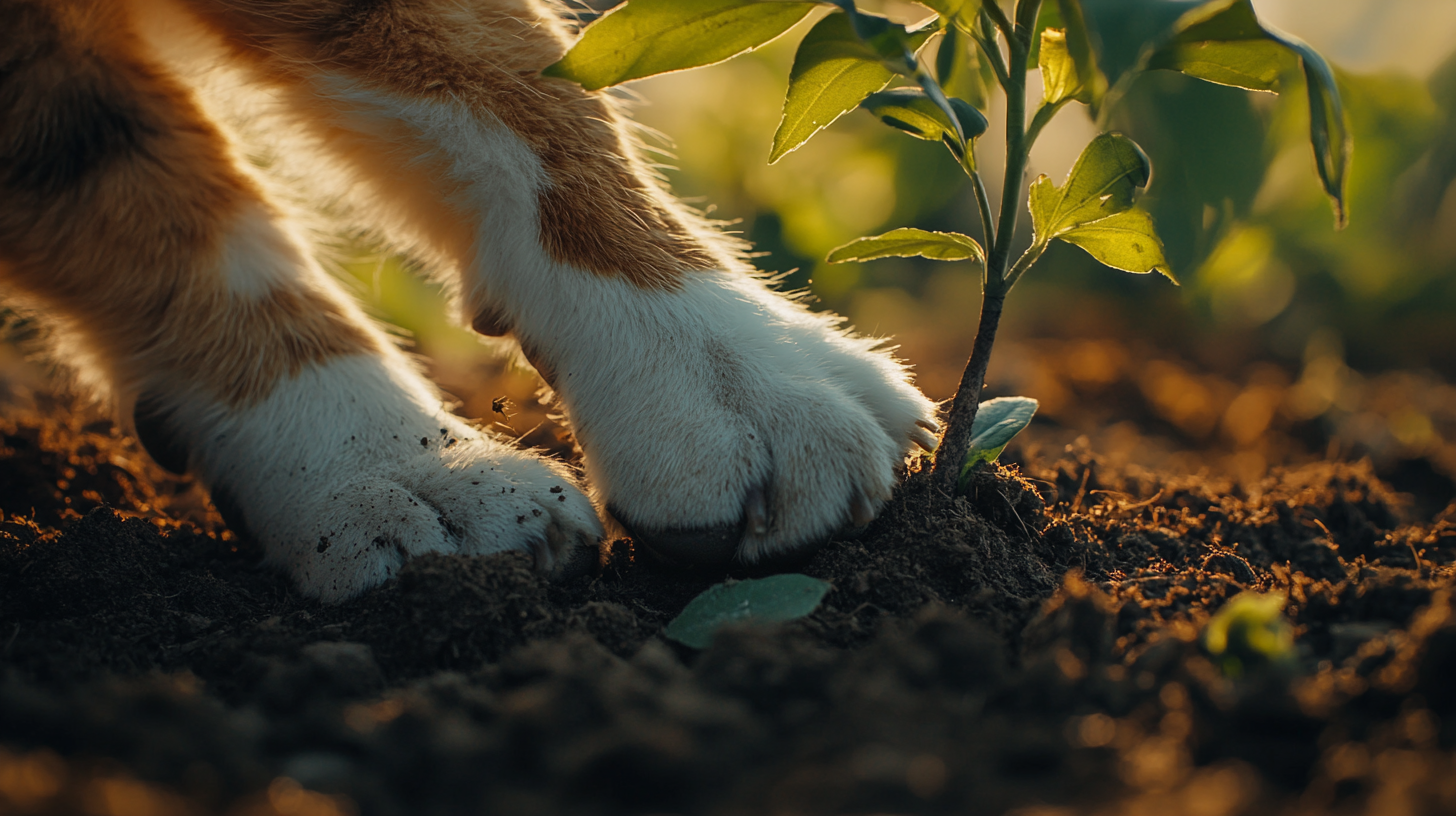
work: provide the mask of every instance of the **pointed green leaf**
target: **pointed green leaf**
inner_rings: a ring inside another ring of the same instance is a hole
[[[839,7],[845,14],[858,38],[894,72],[908,76],[915,74],[913,54],[924,42],[927,37],[940,29],[942,21],[937,17],[928,25],[912,32],[882,16],[858,10],[852,0],[824,0]],[[774,2],[778,0],[759,0],[759,2]]]
[[[1145,52],[1140,62],[1143,68],[1175,70],[1211,82],[1260,91],[1276,91],[1281,76],[1291,68],[1295,59],[1301,64],[1308,88],[1311,117],[1311,139],[1320,179],[1335,208],[1337,228],[1347,223],[1346,200],[1347,174],[1352,142],[1332,69],[1323,57],[1302,41],[1264,26],[1258,19],[1250,0],[1215,0],[1185,13],[1174,25],[1171,34],[1161,44]]]
[[[765,578],[714,585],[692,600],[667,627],[664,633],[667,637],[696,649],[705,649],[710,645],[716,631],[724,625],[736,623],[768,623],[794,620],[812,613],[832,587],[828,582],[799,574],[782,574]]]
[[[1132,207],[1135,193],[1150,181],[1152,169],[1146,154],[1130,139],[1120,134],[1108,133],[1099,136],[1091,142],[1078,159],[1063,186],[1059,188],[1043,175],[1031,187],[1029,201],[1036,241],[1043,244],[1071,229],[1121,212]]]
[[[859,39],[848,15],[836,13],[826,17],[814,26],[799,46],[792,69],[781,122],[775,135],[770,158],[771,164],[799,147],[816,133],[859,104],[870,94],[883,88],[895,74],[884,64],[879,55]],[[908,44],[916,49],[929,38],[929,31],[909,36]]]
[[[561,60],[544,70],[543,75],[573,80],[592,91],[631,80],[720,62],[756,48],[780,36],[817,5],[811,2],[760,2],[756,0],[632,0],[595,21]]]
[[[919,88],[898,88],[873,94],[860,103],[863,107],[886,123],[921,139],[945,142],[958,159],[962,157],[965,146],[958,138],[955,126],[942,108]],[[963,100],[952,98],[949,103],[957,115],[961,132],[971,141],[984,133],[988,125],[986,118],[975,108]]]
[[[1301,59],[1308,90],[1311,125],[1311,142],[1315,154],[1317,170],[1335,211],[1337,230],[1348,224],[1346,204],[1349,159],[1353,149],[1353,140],[1346,118],[1333,71],[1327,62],[1309,46],[1296,38],[1281,34],[1275,36],[1285,45],[1295,51]]]
[[[981,402],[972,425],[972,439],[970,449],[960,474],[962,485],[973,467],[979,463],[995,461],[1012,438],[1029,425],[1039,405],[1037,400],[1025,397],[1004,397]]]
[[[1059,239],[1080,247],[1104,265],[1120,270],[1138,274],[1159,272],[1176,284],[1177,280],[1167,264],[1161,240],[1156,233],[1151,215],[1141,208],[1134,207],[1115,215],[1083,225],[1058,235]]]
[[[1280,76],[1293,66],[1293,55],[1270,37],[1259,21],[1249,0],[1217,0],[1189,11],[1175,23],[1170,37],[1160,46],[1150,52],[1143,60],[1145,68],[1174,70],[1211,82],[1259,91],[1274,91],[1277,87]]]
[[[888,257],[923,257],[934,260],[953,261],[972,259],[984,262],[984,252],[979,243],[969,236],[957,233],[935,232],[911,228],[899,228],[878,236],[857,239],[830,252],[826,260],[832,263],[869,260]]]

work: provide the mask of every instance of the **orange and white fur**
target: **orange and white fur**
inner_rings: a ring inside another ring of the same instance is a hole
[[[537,75],[568,46],[559,11],[534,0],[0,0],[0,283],[9,297],[49,313],[72,363],[116,404],[160,464],[196,475],[236,530],[255,539],[307,594],[338,601],[383,582],[414,554],[525,550],[546,570],[558,569],[604,536],[599,512],[675,560],[749,563],[806,550],[851,523],[864,523],[882,507],[911,444],[933,447],[934,409],[887,351],[773,291],[742,260],[734,244],[660,190],[609,97]],[[467,321],[484,335],[511,336],[553,388],[584,452],[585,485],[566,468],[492,437],[449,413],[418,370],[317,265],[300,232],[235,146],[254,114],[213,93],[224,74],[268,103],[261,128],[286,139],[279,165],[306,166],[367,226],[444,270]]]

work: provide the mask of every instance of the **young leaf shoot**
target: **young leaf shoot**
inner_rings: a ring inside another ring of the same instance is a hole
[[[716,631],[724,625],[739,623],[768,623],[788,621],[804,617],[812,613],[832,587],[828,582],[799,574],[782,574],[763,578],[714,585],[693,599],[665,629],[666,636],[693,648],[704,649],[709,646]]]

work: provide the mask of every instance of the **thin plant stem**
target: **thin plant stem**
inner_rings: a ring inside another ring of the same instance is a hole
[[[932,484],[947,497],[956,494],[962,464],[970,451],[973,425],[1008,287],[1007,266],[1021,202],[1021,189],[1029,152],[1026,127],[1026,64],[1041,0],[1020,0],[1016,10],[1016,24],[1014,31],[994,0],[988,0],[983,6],[1006,35],[1009,57],[1004,87],[1007,97],[1006,163],[1000,212],[995,228],[995,241],[986,261],[981,312],[974,346],[953,401],[931,475]]]
[[[995,229],[990,202],[983,181],[977,171],[971,170],[970,175],[981,221],[983,232],[983,241],[985,246],[989,246],[994,239]],[[983,286],[986,276],[986,266],[983,259]]]
[[[1038,261],[1048,246],[1047,242],[1035,240],[1013,266],[1006,276],[1005,291],[1009,293],[1011,289],[1027,270]]]
[[[982,4],[981,9],[994,23],[1001,31],[1009,42],[1015,35],[1015,26],[1000,7],[997,0],[986,0]]]
[[[1027,131],[1025,139],[1026,148],[1029,153],[1043,129],[1067,103],[1071,101],[1071,96],[1049,105],[1044,104],[1038,108]]]

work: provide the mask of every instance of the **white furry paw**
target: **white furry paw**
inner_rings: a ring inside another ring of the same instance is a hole
[[[559,300],[552,334],[521,337],[529,356],[547,369],[582,446],[593,495],[638,542],[673,561],[714,565],[749,564],[808,551],[844,527],[868,523],[890,496],[898,470],[913,445],[934,448],[935,406],[910,384],[906,370],[875,342],[840,330],[837,317],[812,314],[744,274],[688,273],[678,291],[648,291],[618,281],[590,281],[595,309],[591,321],[575,320]]]
[[[186,401],[164,410],[149,402],[138,405],[138,433],[156,458],[186,464],[203,479],[230,525],[263,544],[267,560],[285,569],[305,593],[331,602],[346,599],[389,580],[409,558],[425,553],[485,554],[511,550],[532,552],[542,572],[588,569],[603,531],[593,508],[565,467],[487,437],[444,411],[426,385],[402,361],[391,356],[340,357],[277,384],[262,403],[243,409],[198,410],[196,401]]]

